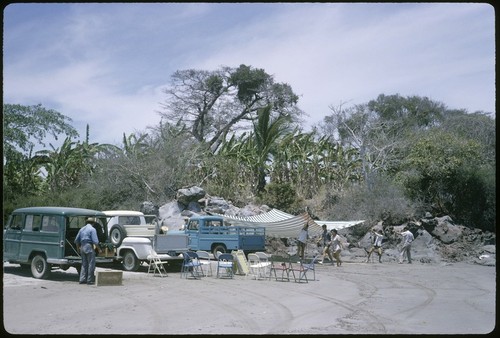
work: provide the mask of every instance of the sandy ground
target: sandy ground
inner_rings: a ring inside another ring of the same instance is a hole
[[[193,280],[180,279],[180,272],[171,272],[164,278],[148,275],[144,266],[137,272],[124,272],[122,286],[97,286],[79,285],[76,269],[53,271],[49,280],[34,279],[17,265],[4,264],[3,273],[3,316],[4,330],[11,334],[196,334],[459,334],[485,334],[494,330],[496,317],[496,268],[463,263],[445,264],[350,263],[345,261],[342,266],[316,265],[316,280],[308,283],[282,282],[271,280],[257,280],[239,275],[232,279],[218,279],[214,276]]]

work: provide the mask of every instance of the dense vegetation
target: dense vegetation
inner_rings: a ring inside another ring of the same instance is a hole
[[[405,222],[429,212],[436,216],[449,215],[458,223],[495,232],[496,199],[495,164],[495,121],[491,114],[447,109],[444,104],[419,96],[381,95],[366,103],[349,107],[329,107],[330,113],[308,133],[301,127],[306,114],[298,108],[298,97],[289,85],[277,82],[263,70],[242,65],[237,68],[224,67],[214,71],[186,70],[173,73],[162,109],[160,124],[137,134],[123,135],[122,145],[90,143],[90,127],[82,142],[67,116],[40,106],[4,105],[4,161],[3,184],[4,220],[14,208],[37,205],[75,206],[101,210],[121,208],[137,209],[141,202],[148,201],[161,205],[173,199],[178,188],[193,185],[202,186],[210,195],[223,197],[239,207],[249,203],[262,203],[292,213],[302,212],[306,207],[314,215],[326,220],[384,220],[388,223]],[[35,144],[42,144],[47,134],[65,138],[61,146],[34,152]]]

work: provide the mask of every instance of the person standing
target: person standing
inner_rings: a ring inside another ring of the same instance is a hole
[[[82,263],[79,280],[79,284],[87,284],[91,285],[94,284],[95,260],[96,255],[95,251],[96,247],[99,253],[101,251],[97,245],[99,242],[96,229],[94,228],[93,224],[98,224],[96,218],[86,218],[86,225],[80,229],[75,239],[75,243],[80,253],[82,259]]]
[[[300,231],[297,239],[298,253],[299,258],[302,260],[304,259],[306,246],[307,240],[309,237],[308,230],[309,224],[305,223],[303,227]]]
[[[376,250],[377,253],[379,258],[379,263],[381,263],[382,249],[382,245],[383,235],[379,233],[373,228],[371,229],[372,237],[372,245],[368,252],[367,263],[369,262],[370,257],[372,253]]]
[[[339,237],[337,230],[332,228],[331,233],[331,238],[332,236],[331,245],[331,250],[333,250],[333,257],[335,258],[337,266],[341,266],[342,262],[340,256],[343,247],[340,236]]]
[[[321,258],[318,262],[319,264],[323,264],[324,259],[326,254],[329,258],[333,266],[334,260],[332,255],[330,246],[331,244],[331,236],[330,232],[328,232],[326,224],[322,225],[323,232],[319,241],[317,242],[322,246],[323,246]]]
[[[410,264],[412,263],[411,256],[411,244],[414,239],[414,235],[409,231],[408,227],[405,227],[403,232],[401,234],[403,237],[403,246],[401,251],[399,260],[399,264],[403,264],[404,256],[406,256],[408,260],[409,265]]]

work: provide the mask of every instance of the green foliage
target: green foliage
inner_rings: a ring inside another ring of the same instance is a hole
[[[47,187],[41,176],[41,172],[44,161],[38,157],[31,155],[36,144],[45,145],[44,140],[48,134],[57,139],[62,133],[72,137],[79,135],[69,123],[71,119],[53,110],[47,110],[40,105],[26,106],[15,104],[3,104],[3,158],[4,162],[3,181],[3,188],[4,198],[13,199],[19,196],[41,195]]]
[[[290,184],[286,183],[270,183],[266,185],[265,192],[261,196],[261,202],[271,207],[291,213],[296,211],[299,207],[299,199],[296,193],[296,189]]]
[[[433,208],[434,213],[443,215],[453,213],[453,203],[454,195],[450,193],[458,183],[458,174],[464,166],[475,166],[481,165],[480,147],[477,142],[461,138],[456,135],[439,129],[435,129],[421,136],[410,150],[407,157],[402,162],[401,170],[398,175],[403,182],[409,196],[414,199],[419,197]]]
[[[347,109],[341,107],[325,118],[321,133],[316,129],[304,134],[296,124],[301,113],[295,105],[298,98],[287,84],[275,83],[273,78],[262,70],[243,65],[236,69],[225,67],[213,72],[192,70],[176,72],[169,94],[167,121],[145,133],[123,135],[123,143],[120,147],[90,143],[88,132],[85,142],[71,141],[72,129],[64,115],[38,106],[3,105],[7,121],[4,125],[4,218],[12,209],[24,206],[41,205],[75,206],[101,210],[110,209],[137,209],[144,200],[159,205],[173,199],[178,188],[191,185],[202,186],[211,196],[221,196],[239,206],[258,201],[293,214],[303,213],[306,202],[311,212],[329,220],[367,220],[369,224],[383,219],[388,224],[399,224],[430,211],[437,215],[448,214],[457,222],[494,231],[496,218],[496,160],[495,121],[485,113],[468,114],[461,110],[448,111],[443,104],[425,98],[380,95],[376,100]],[[69,134],[60,148],[45,149],[34,154],[30,151],[36,142],[42,144],[48,134],[56,136],[62,133]]]
[[[455,184],[451,184],[449,188],[449,192],[453,197],[450,207],[453,211],[450,216],[461,224],[472,227],[479,225],[485,230],[494,232],[496,223],[496,183],[495,168],[489,165],[481,166],[465,166],[459,169],[456,174]]]
[[[30,106],[25,106],[17,104],[3,104],[3,126],[4,156],[7,149],[19,149],[26,152],[33,148],[34,144],[33,140],[44,146],[45,146],[44,140],[48,134],[53,136],[57,140],[60,134],[64,134],[70,137],[74,137],[78,136],[77,131],[69,124],[72,120],[68,117],[54,110],[49,110],[44,108],[40,105]]]

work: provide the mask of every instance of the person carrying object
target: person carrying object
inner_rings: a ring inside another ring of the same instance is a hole
[[[382,244],[383,236],[382,234],[377,232],[374,228],[371,229],[372,239],[372,245],[369,250],[368,252],[367,263],[369,262],[371,254],[376,250],[377,253],[379,258],[379,263],[381,263],[382,249]]]

